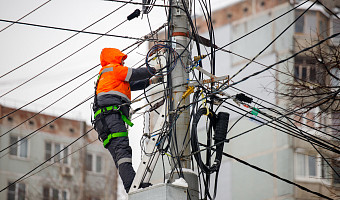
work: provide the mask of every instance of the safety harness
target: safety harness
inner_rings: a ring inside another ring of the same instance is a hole
[[[116,105],[111,105],[113,106],[109,106],[101,108],[94,112],[94,119],[92,122],[94,125],[97,119],[101,120],[102,123],[107,132],[109,132],[109,129],[106,123],[104,115],[110,114],[113,113],[118,113],[121,115],[122,119],[125,123],[131,127],[134,125],[123,113],[120,109],[120,107]],[[115,133],[110,133],[107,137],[103,142],[103,145],[106,149],[107,144],[109,143],[112,138],[119,137],[126,137],[128,136],[128,132],[117,132]],[[106,72],[101,72],[98,77],[95,87],[94,102],[96,108],[98,108],[99,107],[97,101],[97,95],[96,93],[99,80],[102,74]]]

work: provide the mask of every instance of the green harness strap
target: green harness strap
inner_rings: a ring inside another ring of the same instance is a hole
[[[122,112],[123,111],[119,110],[117,106],[109,106],[105,108],[108,111],[110,111],[114,109],[115,110],[119,111],[121,115],[123,121],[131,127],[134,125]],[[97,118],[95,117],[103,112],[105,111],[101,109],[100,109],[94,114],[94,118]]]
[[[116,110],[120,112],[121,116],[123,121],[131,127],[134,125],[122,112],[122,111],[119,110],[117,106],[108,106],[103,109],[99,109],[99,110],[95,112],[94,117],[95,118],[100,114],[105,112],[107,111]],[[128,132],[115,132],[117,133],[112,133],[108,135],[108,136],[103,142],[103,146],[106,147],[106,146],[110,141],[112,138],[119,137],[126,137],[128,136]]]
[[[128,132],[116,132],[118,133],[113,133],[108,135],[108,136],[103,142],[103,146],[106,147],[106,146],[112,138],[119,137],[126,137],[128,136]]]

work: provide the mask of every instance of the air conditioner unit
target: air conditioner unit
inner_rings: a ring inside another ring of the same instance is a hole
[[[73,168],[69,166],[62,166],[61,169],[61,174],[64,176],[73,176],[74,174],[74,168]]]

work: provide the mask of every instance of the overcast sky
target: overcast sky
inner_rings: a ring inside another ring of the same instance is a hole
[[[99,55],[102,48],[107,47],[114,47],[123,49],[135,42],[135,40],[106,36],[96,39],[100,36],[81,33],[45,54],[24,65],[22,65],[75,34],[71,32],[16,24],[0,32],[0,76],[15,68],[21,66],[20,68],[0,79],[0,103],[9,106],[19,107],[36,99],[53,89],[58,87],[80,74],[92,68],[99,63]],[[124,3],[99,0],[60,0],[56,1],[36,0],[14,0],[10,1],[0,0],[0,19],[16,21],[43,4],[43,6],[19,21],[22,22],[76,30],[81,30],[110,13],[115,12],[86,30],[90,32],[105,33],[125,20],[127,16],[136,9],[140,9],[141,5],[128,4],[123,7]],[[97,68],[26,107],[27,109],[37,112],[95,75],[101,67]],[[75,91],[48,109],[45,113],[59,115],[71,108],[93,93],[93,79],[79,89]],[[127,22],[112,30],[110,34],[123,36],[140,37],[150,32],[147,17],[145,16]],[[166,21],[164,8],[154,7],[149,16],[150,23],[153,30],[157,28]],[[88,121],[91,111],[88,102],[66,115],[70,117]],[[142,59],[148,50],[145,44],[129,55],[126,62],[126,66],[132,66]],[[213,9],[237,1],[212,0]],[[5,95],[4,94],[45,70],[47,71],[20,87]],[[6,27],[9,23],[0,22],[0,30]],[[155,3],[160,4],[165,1],[158,1]],[[71,56],[75,52],[82,48],[83,49]],[[132,2],[143,2],[135,0]]]
[[[0,76],[18,67],[14,72],[0,78],[0,103],[7,106],[18,108],[38,98],[40,99],[23,109],[37,112],[54,102],[98,73],[101,67],[97,67],[47,96],[39,98],[43,95],[99,64],[99,56],[102,48],[111,47],[122,49],[137,41],[109,36],[105,36],[95,40],[100,36],[81,33],[69,39],[76,32],[71,32],[16,24],[0,32]],[[90,32],[105,33],[124,21],[128,15],[136,9],[141,9],[140,5],[128,4],[119,9],[124,3],[96,0],[57,0],[53,1],[39,0],[14,0],[8,1],[0,0],[0,19],[16,21],[42,5],[39,9],[19,21],[22,22],[69,29],[81,30],[114,11],[115,12],[86,30]],[[87,83],[46,110],[44,113],[58,116],[66,112],[94,93],[94,77]],[[135,37],[139,38],[150,32],[147,16],[129,21],[114,29],[108,34]],[[140,156],[139,140],[142,134],[143,118],[133,121],[136,125],[130,131],[130,143],[133,149],[134,168],[138,167]],[[91,110],[90,106],[91,100],[68,113],[66,117],[79,120],[84,120],[90,123]],[[150,24],[153,31],[162,24],[166,22],[165,8],[154,7],[149,16]],[[129,55],[124,65],[132,66],[145,57],[148,50],[145,44]],[[240,0],[212,0],[213,10]],[[22,86],[5,95],[9,91],[35,76],[37,77]],[[39,55],[65,40],[67,41],[41,56]],[[0,22],[0,31],[9,25],[9,23]],[[46,70],[48,70],[39,76],[36,75]],[[158,5],[165,1],[156,1]],[[134,0],[134,2],[142,2],[142,0]],[[131,96],[136,97],[136,92]],[[135,104],[135,108],[141,105]]]

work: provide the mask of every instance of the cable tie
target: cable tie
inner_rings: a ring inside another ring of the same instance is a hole
[[[257,116],[259,112],[259,109],[254,107],[253,106],[251,113],[252,114],[255,116]]]
[[[205,58],[207,55],[201,55],[197,56],[194,56],[194,61],[196,62],[200,61],[200,60]]]

